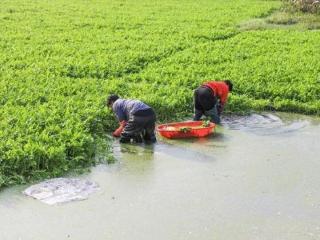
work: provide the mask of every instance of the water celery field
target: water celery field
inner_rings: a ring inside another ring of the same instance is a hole
[[[124,97],[139,98],[154,107],[161,121],[192,113],[192,91],[205,79],[233,79],[235,88],[226,111],[237,112],[252,110],[272,109],[320,115],[320,30],[280,27],[261,29],[242,29],[240,25],[251,20],[265,18],[282,7],[282,3],[278,1],[248,0],[163,0],[159,1],[145,0],[101,0],[97,1],[73,0],[40,1],[36,0],[2,0],[0,6],[0,187],[33,179],[60,175],[68,170],[88,166],[99,160],[95,156],[98,146],[108,148],[105,133],[115,126],[114,115],[104,108],[104,100],[109,93],[115,92]]]

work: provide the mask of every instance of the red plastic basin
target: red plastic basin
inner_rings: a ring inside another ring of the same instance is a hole
[[[168,138],[180,138],[199,137],[203,137],[207,136],[212,133],[215,127],[215,124],[210,122],[208,127],[202,127],[203,123],[202,121],[192,121],[190,122],[180,122],[164,124],[158,125],[157,130],[161,136]]]

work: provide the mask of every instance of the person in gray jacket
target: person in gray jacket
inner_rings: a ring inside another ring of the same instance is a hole
[[[107,99],[107,106],[112,109],[117,117],[120,124],[119,128],[113,132],[113,136],[120,137],[120,143],[128,143],[132,139],[136,142],[142,142],[142,138],[146,143],[152,143],[156,142],[155,129],[156,116],[154,111],[151,107],[144,103],[138,100],[126,99],[121,99],[118,95],[112,94]]]

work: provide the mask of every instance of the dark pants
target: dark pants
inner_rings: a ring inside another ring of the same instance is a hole
[[[208,117],[210,117],[210,121],[216,123],[216,124],[220,124],[220,116],[218,112],[218,106],[219,102],[217,97],[215,96],[213,92],[209,87],[201,86],[194,91],[194,103],[195,111],[194,120],[197,121],[201,119],[202,115],[204,115]]]
[[[121,135],[120,142],[124,143],[128,142],[132,139],[136,142],[142,142],[142,138],[146,143],[152,143],[156,142],[155,129],[156,116],[153,110],[151,109],[147,109],[149,110],[141,110],[129,116],[129,119]]]

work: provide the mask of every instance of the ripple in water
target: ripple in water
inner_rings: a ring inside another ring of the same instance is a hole
[[[257,134],[266,135],[280,134],[298,131],[299,130],[309,125],[309,121],[305,120],[289,120],[283,121],[279,116],[269,113],[264,114],[253,114],[246,116],[228,116],[223,119],[222,124],[234,130],[243,130],[253,132]]]

